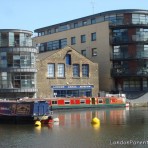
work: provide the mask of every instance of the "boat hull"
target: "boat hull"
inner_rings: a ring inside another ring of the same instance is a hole
[[[126,107],[126,104],[102,104],[92,105],[88,105],[84,104],[86,105],[71,105],[67,106],[69,105],[64,105],[52,106],[52,109],[55,110],[70,109],[78,109],[93,108],[99,108],[97,109],[106,108],[122,108]]]
[[[13,123],[17,124],[19,123],[24,124],[28,123],[27,124],[33,123],[37,120],[39,120],[46,121],[50,115],[50,111],[48,102],[44,101],[11,101],[0,101],[0,123]]]

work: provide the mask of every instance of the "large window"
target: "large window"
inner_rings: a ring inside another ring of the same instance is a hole
[[[67,44],[67,39],[59,39],[61,40],[56,40],[47,42],[47,50],[52,50],[64,48]]]
[[[86,41],[86,35],[81,35],[81,43],[85,43]]]
[[[124,90],[133,91],[137,91],[141,89],[140,87],[141,85],[140,81],[135,79],[131,80],[133,79],[129,79],[128,81],[128,79],[124,81],[124,86],[123,84]]]
[[[132,23],[135,24],[147,24],[148,22],[148,15],[146,14],[132,14]]]
[[[73,64],[73,77],[80,77],[80,68],[79,64]]]
[[[62,90],[54,90],[53,94],[54,93],[57,94],[56,97],[80,97],[84,96],[91,97],[92,95],[92,90],[90,89],[76,89],[68,90],[64,90],[60,89]]]
[[[51,63],[52,64],[48,64],[48,77],[52,77],[51,78],[55,77],[55,64]]]
[[[89,77],[89,65],[87,64],[82,64],[82,76],[85,77]]]
[[[58,64],[58,77],[62,78],[65,77],[65,65],[63,64]]]

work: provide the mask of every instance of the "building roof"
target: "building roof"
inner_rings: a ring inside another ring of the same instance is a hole
[[[148,10],[138,9],[118,9],[120,10],[115,10],[107,11],[91,15],[87,16],[72,20],[56,24],[40,28],[39,28],[33,31],[35,32],[39,32],[49,28],[65,25],[69,23],[72,23],[78,21],[87,19],[92,18],[98,16],[102,16],[114,14],[127,13],[143,13],[148,14]]]

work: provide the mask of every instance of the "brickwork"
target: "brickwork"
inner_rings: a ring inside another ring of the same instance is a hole
[[[53,54],[52,50],[51,52],[40,53],[38,56],[37,65],[37,89],[38,87],[37,97],[51,97],[53,96],[53,92],[51,88],[51,86],[56,85],[94,85],[94,87],[92,90],[92,96],[97,96],[99,92],[98,79],[98,64],[96,63],[94,63],[89,59],[83,56],[78,52],[74,49],[68,46],[60,50],[55,50]],[[65,77],[63,78],[58,78],[57,75],[57,65],[58,63],[62,63],[65,64]],[[48,63],[55,63],[55,76],[54,78],[50,78],[49,79],[47,71],[48,73],[47,67]],[[87,78],[83,78],[82,75],[82,64],[89,64],[89,77]],[[73,75],[73,64],[79,64],[80,66],[80,77],[78,78],[74,78]],[[71,54],[71,65],[66,65],[65,62],[65,56],[67,53]]]

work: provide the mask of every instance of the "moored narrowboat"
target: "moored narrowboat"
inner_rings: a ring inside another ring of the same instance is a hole
[[[9,100],[0,100],[0,123],[33,123],[37,120],[44,122],[51,116],[52,116],[50,108],[48,102],[44,100],[43,101],[29,100],[19,100],[15,101]]]
[[[73,109],[90,108],[100,108],[111,107],[109,108],[114,107],[126,107],[126,99],[125,94],[108,94],[104,97],[91,97],[93,98],[87,97],[81,97],[65,98],[52,98],[48,99],[49,105],[53,107],[52,108],[53,110],[62,109]]]

